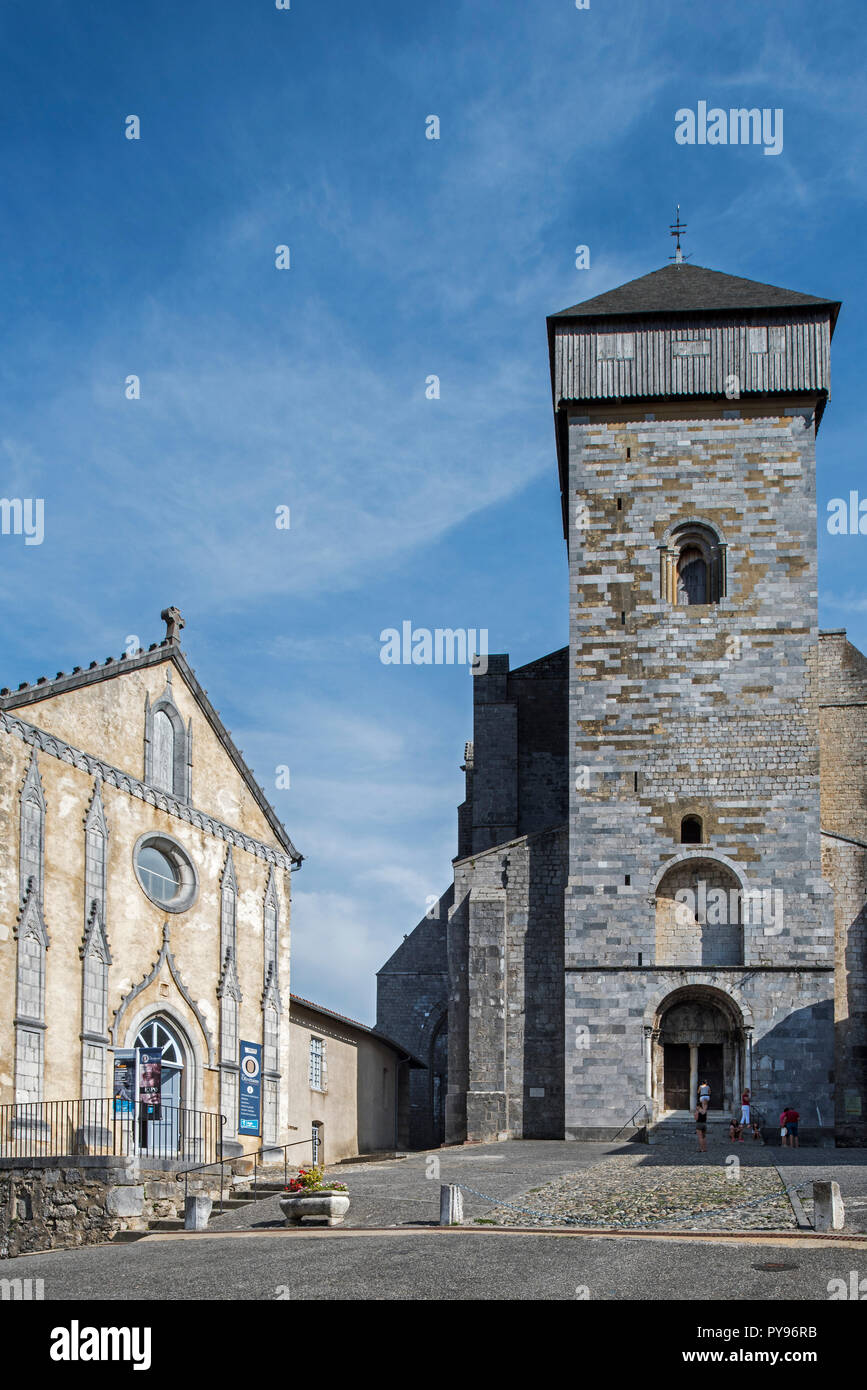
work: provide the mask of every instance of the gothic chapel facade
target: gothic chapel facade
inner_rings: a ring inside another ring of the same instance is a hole
[[[817,1138],[867,1142],[867,931],[867,659],[839,632],[818,631],[815,440],[830,391],[830,344],[840,304],[678,262],[550,317],[548,324],[554,416],[569,577],[569,647],[514,670],[502,654],[474,679],[474,734],[465,751],[466,798],[460,809],[453,884],[378,974],[378,1026],[429,1064],[413,1077],[411,1137],[416,1145],[514,1137],[601,1138],[664,1125],[693,1107],[701,1080],[711,1085],[712,1108],[728,1115],[746,1085],[768,1123],[790,1103]]]
[[[139,1142],[162,1156],[195,1157],[201,1116],[225,1117],[221,1138],[236,1151],[288,1142],[290,873],[302,860],[189,665],[180,644],[181,617],[168,608],[166,640],[135,654],[0,692],[0,1020],[0,1105],[6,1106],[3,1140],[27,1153],[55,1142],[53,1112],[38,1103],[87,1100],[92,1108],[70,1113],[97,1116],[109,1143],[116,1112],[97,1103],[114,1095],[113,1058],[129,1050],[157,1049],[163,1060],[160,1122],[144,1128]],[[261,1133],[252,1139],[239,1133],[239,1044],[242,1039],[261,1046]]]

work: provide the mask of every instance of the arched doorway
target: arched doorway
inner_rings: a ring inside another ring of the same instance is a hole
[[[748,1031],[735,1000],[713,986],[693,985],[676,990],[659,1005],[650,1038],[652,1049],[650,1068],[654,1115],[695,1109],[699,1085],[707,1081],[711,1091],[710,1111],[731,1113],[740,1096],[742,1086],[749,1083]]]
[[[163,1015],[158,1014],[144,1021],[136,1033],[133,1045],[136,1049],[160,1054],[160,1093],[159,1106],[152,1117],[143,1112],[140,1119],[139,1144],[142,1152],[165,1157],[173,1157],[180,1151],[183,1131],[182,1114],[185,1107],[187,1052],[178,1028]]]

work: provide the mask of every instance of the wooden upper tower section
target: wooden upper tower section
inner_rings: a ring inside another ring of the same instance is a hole
[[[702,403],[701,414],[735,408],[754,415],[762,400],[793,401],[811,407],[816,429],[830,393],[830,343],[841,303],[680,262],[669,265],[550,316],[547,321],[553,402],[562,488],[567,464],[566,427],[568,417],[605,418],[628,407],[631,418],[643,419],[661,405],[660,414],[680,416]]]
[[[740,397],[809,392],[826,399],[830,389],[830,343],[840,303],[752,281],[684,263],[670,265],[548,317],[548,327],[554,409],[571,402],[719,397],[731,399],[730,378],[737,377]]]

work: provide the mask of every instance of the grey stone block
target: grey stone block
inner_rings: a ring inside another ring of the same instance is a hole
[[[213,1205],[212,1197],[202,1194],[188,1196],[185,1203],[184,1230],[199,1231],[206,1230]]]
[[[144,1204],[144,1185],[125,1185],[112,1187],[107,1194],[106,1203],[106,1209],[109,1214],[124,1218],[138,1217],[142,1215]]]

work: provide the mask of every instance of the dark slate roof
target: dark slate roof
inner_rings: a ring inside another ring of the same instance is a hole
[[[745,279],[684,262],[665,266],[604,294],[596,296],[550,316],[549,321],[561,319],[681,313],[712,311],[827,307],[832,311],[832,328],[840,306],[839,302]]]
[[[325,1007],[296,994],[290,993],[290,1004],[300,1005],[306,1010],[351,1026],[387,1045],[404,1056],[410,1063],[412,1068],[422,1068],[427,1065],[417,1058],[403,1046],[375,1028],[364,1024],[347,1016]]]
[[[177,640],[151,644],[148,652],[141,648],[135,656],[107,657],[102,664],[94,660],[87,669],[75,667],[72,673],[58,672],[54,679],[40,677],[33,685],[23,681],[14,693],[5,686],[0,693],[0,710],[21,711],[29,707],[35,708],[43,700],[116,677],[132,670],[147,668],[171,660],[184,679],[208,722],[260,808],[283,849],[299,866],[304,857],[299,853],[240,751],[234,743],[218,712],[211,703]]]

